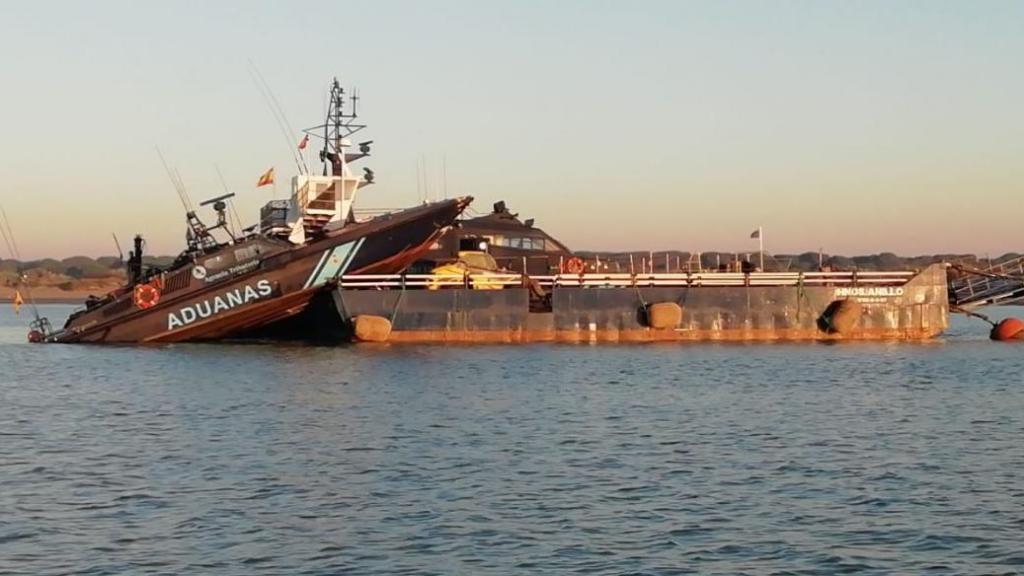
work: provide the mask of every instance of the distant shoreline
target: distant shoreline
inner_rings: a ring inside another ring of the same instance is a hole
[[[37,304],[83,304],[84,299],[68,297],[70,298],[35,298],[34,301]],[[9,304],[13,303],[13,299],[6,297],[2,297],[0,300],[0,304]],[[25,299],[23,306],[31,305],[29,301]]]

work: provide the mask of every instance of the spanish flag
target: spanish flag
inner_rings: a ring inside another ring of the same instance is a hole
[[[274,183],[274,168],[272,167],[262,174],[258,180],[256,187],[260,187]]]
[[[12,305],[14,309],[15,314],[20,314],[20,308],[25,303],[19,291],[16,290],[13,298]]]

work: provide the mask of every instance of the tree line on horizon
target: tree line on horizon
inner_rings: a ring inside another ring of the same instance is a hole
[[[855,256],[833,255],[816,252],[806,252],[798,254],[764,254],[765,270],[775,272],[812,272],[824,269],[839,271],[886,271],[919,270],[936,263],[958,263],[981,268],[997,263],[1021,257],[1020,253],[1010,252],[994,258],[984,257],[973,254],[940,254],[909,256],[900,256],[891,252]],[[654,272],[665,272],[667,262],[669,271],[693,269],[699,267],[705,270],[714,270],[720,267],[727,267],[732,263],[747,260],[753,264],[759,264],[758,252],[705,252],[697,253],[682,251],[651,251],[615,252],[579,251],[574,253],[588,260],[594,259],[615,264],[620,271],[627,270],[631,261],[637,271],[653,263]]]
[[[125,276],[124,262],[116,256],[109,256],[94,258],[86,256],[75,256],[59,260],[52,258],[24,261],[13,259],[0,259],[0,285],[13,285],[19,275],[26,275],[30,277],[64,277],[77,280],[118,278]],[[174,261],[174,256],[143,257],[144,264],[152,266],[168,266]]]
[[[942,254],[910,256],[900,256],[890,252],[869,255],[851,256],[820,254],[816,251],[798,254],[765,254],[765,268],[771,271],[816,271],[820,265],[835,270],[892,271],[921,269],[933,263],[954,262],[983,267],[993,263],[1021,257],[1019,253],[1011,252],[992,259],[971,254]],[[26,261],[11,259],[0,259],[0,284],[11,285],[21,274],[31,277],[56,276],[79,280],[124,277],[124,262],[114,255],[94,258],[86,256],[75,256],[62,259],[48,258]],[[621,268],[632,254],[636,269],[653,257],[654,271],[665,271],[666,256],[671,270],[696,266],[697,254],[683,251],[629,252],[610,252],[578,251],[578,255],[586,259],[597,258],[605,262],[616,262]],[[700,266],[704,269],[714,269],[720,265],[749,258],[751,262],[758,262],[758,253],[699,252]],[[145,256],[144,263],[149,266],[166,267],[174,261],[175,256]]]

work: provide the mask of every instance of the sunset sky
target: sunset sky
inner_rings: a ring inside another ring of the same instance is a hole
[[[153,253],[174,254],[183,247],[183,213],[154,148],[158,146],[181,174],[195,202],[222,193],[215,166],[223,172],[243,220],[251,224],[274,190],[254,187],[258,176],[273,165],[278,175],[277,197],[284,198],[294,171],[289,148],[250,74],[250,62],[260,69],[295,129],[321,123],[326,88],[333,75],[360,91],[366,139],[375,140],[372,166],[378,181],[360,196],[361,208],[400,208],[423,201],[416,165],[426,163],[432,197],[443,195],[442,166],[446,165],[448,195],[474,195],[480,212],[500,199],[576,249],[752,250],[751,230],[764,226],[768,252],[824,251],[844,254],[1024,251],[1021,221],[1024,206],[1024,2],[751,2],[439,1],[425,2],[3,2],[0,29],[3,83],[0,116],[0,197],[26,257],[112,254],[114,231],[126,246],[132,233],[143,232]]]

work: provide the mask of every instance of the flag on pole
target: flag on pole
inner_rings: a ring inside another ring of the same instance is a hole
[[[759,270],[764,272],[764,244],[763,227],[760,226],[750,234],[750,239],[758,239],[759,243]]]
[[[301,140],[298,145],[298,149],[303,151],[306,147],[308,143],[309,139],[309,135],[305,134]]]
[[[16,290],[13,298],[12,305],[14,309],[15,315],[20,314],[20,308],[25,303],[19,291]]]
[[[256,187],[263,187],[261,186],[269,185],[274,183],[274,168],[272,167],[259,177]]]

